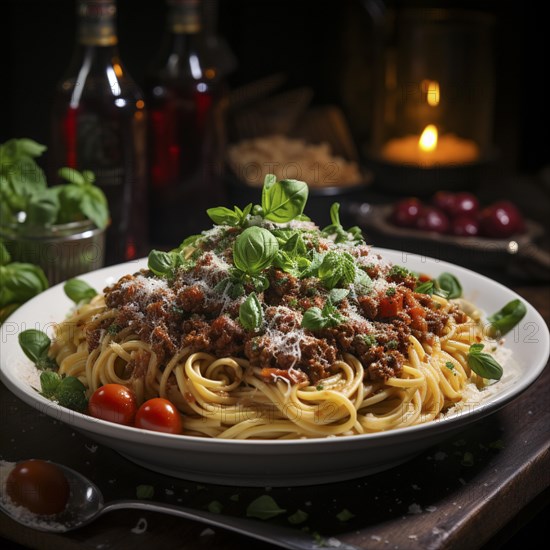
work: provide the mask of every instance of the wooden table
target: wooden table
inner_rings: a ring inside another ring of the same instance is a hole
[[[415,549],[482,548],[489,540],[493,549],[503,529],[535,499],[548,501],[550,478],[549,428],[550,424],[550,371],[548,367],[535,384],[502,410],[466,429],[462,433],[427,451],[408,463],[379,474],[343,483],[297,488],[240,488],[201,484],[170,478],[137,466],[116,453],[75,432],[72,428],[33,410],[0,385],[1,419],[0,453],[2,459],[13,461],[30,457],[49,459],[69,465],[95,481],[107,499],[135,497],[137,485],[153,485],[155,499],[205,509],[220,503],[225,514],[244,515],[247,505],[258,496],[267,493],[288,513],[270,521],[287,525],[287,516],[300,509],[309,515],[301,526],[322,534],[333,547],[338,541],[369,549]],[[273,547],[218,529],[208,529],[203,525],[158,514],[128,511],[111,513],[86,528],[63,536],[39,533],[23,527],[0,512],[0,537],[32,548],[57,549],[122,549],[140,547],[191,549],[209,546],[222,550]],[[537,307],[548,323],[550,319],[550,285],[513,288]],[[142,517],[148,526],[142,535],[133,532]]]

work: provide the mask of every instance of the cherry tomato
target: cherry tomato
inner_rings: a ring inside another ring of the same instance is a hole
[[[414,227],[416,223],[422,208],[422,203],[417,198],[411,197],[399,201],[394,205],[390,220],[396,225],[403,227]]]
[[[452,215],[452,212],[455,205],[455,193],[447,191],[438,191],[432,198],[432,203],[435,207],[449,215]]]
[[[17,463],[6,479],[6,491],[11,500],[17,505],[21,506],[38,515],[51,515],[60,513],[64,510],[69,498],[70,492],[69,484],[62,470],[54,464],[41,460],[33,459]]]
[[[416,228],[427,231],[433,231],[439,233],[447,233],[450,227],[450,223],[448,218],[444,212],[434,207],[428,207],[423,208],[417,221]]]
[[[455,217],[465,215],[473,217],[478,213],[479,207],[479,202],[476,196],[471,193],[465,192],[455,194],[454,203],[448,212],[450,216]]]
[[[489,206],[482,211],[481,216],[481,230],[483,235],[494,238],[505,238],[517,233],[522,233],[525,229],[525,224],[522,215],[513,203],[509,201],[499,201]]]
[[[183,427],[180,413],[176,408],[169,400],[162,398],[152,398],[141,405],[137,412],[135,422],[135,426],[139,428],[173,434],[182,434]]]
[[[453,220],[452,225],[452,234],[459,236],[474,236],[478,235],[479,231],[479,223],[477,219],[467,216],[459,216]]]
[[[137,401],[135,395],[131,389],[119,384],[111,383],[113,384],[107,384],[97,389],[92,395],[89,401],[88,408],[88,414],[96,418],[120,424],[129,425],[133,424],[137,408]]]

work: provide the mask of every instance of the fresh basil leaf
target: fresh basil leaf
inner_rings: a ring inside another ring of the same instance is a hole
[[[467,363],[471,370],[483,378],[487,379],[500,380],[503,374],[503,368],[492,355],[482,352],[483,345],[479,344],[475,344],[470,347],[470,350],[467,356]]]
[[[262,196],[262,206],[264,218],[273,221],[280,223],[289,222],[302,214],[308,197],[308,188],[306,183],[298,180],[282,180],[270,186]]]
[[[170,278],[172,277],[177,266],[177,253],[171,252],[166,252],[157,250],[153,250],[149,253],[148,260],[148,267],[156,276]]]
[[[366,272],[358,268],[356,270],[356,274],[354,282],[354,287],[355,293],[359,295],[363,295],[367,294],[371,291],[373,284],[372,280]]]
[[[290,515],[287,519],[290,524],[294,525],[298,525],[304,523],[309,518],[309,514],[306,512],[300,509],[298,509],[294,514]]]
[[[192,235],[188,237],[180,244],[176,250],[177,252],[181,252],[182,251],[186,248],[193,246],[202,236],[201,234],[195,234],[197,235]]]
[[[31,157],[37,157],[42,155],[48,148],[44,145],[40,144],[35,141],[31,139],[26,138],[16,139],[17,144],[18,154],[21,155],[25,155]]]
[[[310,308],[304,313],[301,325],[304,328],[311,330],[316,330],[338,326],[347,319],[339,313],[337,309],[327,301],[322,310],[317,307]]]
[[[109,212],[107,200],[102,190],[97,186],[86,184],[83,188],[83,194],[79,203],[80,210],[84,216],[90,220],[100,229],[104,229],[109,224]]]
[[[48,282],[42,268],[33,264],[13,262],[5,266],[0,269],[0,281],[3,287],[10,291],[14,300],[21,303],[25,302],[48,288]]]
[[[277,182],[277,177],[273,174],[267,174],[264,179],[264,182],[262,190],[262,199],[261,197],[262,204],[261,209],[263,214],[270,209],[271,205],[271,189]],[[256,212],[257,215],[257,208],[255,208]]]
[[[268,495],[262,495],[249,504],[246,511],[246,516],[266,520],[277,516],[281,514],[286,513],[287,509],[281,509],[272,497]]]
[[[50,398],[54,397],[62,380],[58,373],[46,370],[40,374],[41,392],[45,397]]]
[[[87,183],[85,178],[77,169],[67,167],[63,167],[58,170],[58,175],[63,179],[72,184],[79,185],[84,185]]]
[[[56,222],[58,215],[60,206],[57,194],[49,189],[46,189],[31,196],[27,205],[25,223],[27,225],[42,225],[46,226],[54,224]]]
[[[343,300],[349,293],[349,289],[335,288],[329,292],[328,301],[333,305],[337,304]]]
[[[239,307],[239,320],[242,326],[247,330],[253,330],[257,329],[262,325],[263,319],[263,314],[261,304],[255,292],[252,292]]]
[[[82,412],[86,410],[88,402],[85,394],[86,388],[78,378],[71,376],[66,376],[61,381],[55,392],[54,397],[61,406],[80,412]]]
[[[44,332],[34,329],[29,329],[20,333],[18,339],[20,345],[23,351],[28,358],[35,363],[36,363],[43,354],[47,352],[51,344],[51,340]]]
[[[268,278],[262,275],[256,275],[250,277],[250,281],[252,284],[254,288],[255,292],[261,293],[269,287],[269,282]]]
[[[97,291],[84,281],[80,279],[73,278],[67,281],[64,285],[64,292],[69,298],[77,304],[88,303],[93,297],[97,295]]]
[[[0,241],[0,266],[2,266],[10,263],[11,261],[11,256],[9,252],[5,246],[3,242]]]
[[[527,311],[525,304],[520,299],[515,299],[506,304],[502,309],[489,316],[487,319],[491,324],[492,331],[501,335],[504,335],[514,328],[523,318]]]
[[[456,277],[450,273],[444,272],[437,279],[440,288],[447,293],[447,298],[452,299],[461,297],[463,291],[460,283]]]
[[[255,226],[245,229],[236,239],[233,248],[233,258],[235,266],[240,270],[251,275],[256,275],[271,265],[279,249],[277,239],[266,229]]]
[[[16,160],[10,167],[7,176],[15,193],[27,199],[34,194],[47,188],[46,179],[43,171],[31,157],[23,157]]]
[[[207,211],[207,215],[212,219],[215,224],[220,225],[224,225],[235,226],[239,225],[241,219],[238,213],[225,207],[216,207],[214,208],[209,208]]]
[[[431,296],[434,292],[434,282],[431,280],[419,284],[417,285],[416,286],[414,290],[416,293],[427,294]]]
[[[323,260],[318,270],[318,277],[326,288],[331,289],[337,286],[341,286],[348,285],[354,282],[356,275],[356,269],[353,257],[348,253],[340,253],[333,251],[329,251],[323,258]]]
[[[85,170],[81,172],[82,176],[87,184],[94,184],[96,180],[96,176],[95,176],[94,172],[93,172],[89,170]]]

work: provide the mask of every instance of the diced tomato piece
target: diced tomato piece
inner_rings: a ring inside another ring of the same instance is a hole
[[[418,281],[421,283],[431,281],[432,279],[432,277],[426,274],[420,273],[418,277]]]
[[[378,312],[378,317],[381,318],[395,317],[403,308],[403,294],[398,292],[392,296],[383,296],[380,300]]]

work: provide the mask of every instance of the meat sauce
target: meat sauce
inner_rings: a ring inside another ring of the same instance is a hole
[[[194,253],[195,261],[193,267],[179,270],[171,280],[160,279],[147,270],[124,277],[105,291],[106,304],[117,311],[116,317],[88,331],[88,345],[91,350],[98,345],[102,330],[114,333],[129,326],[141,339],[149,342],[161,362],[183,348],[210,353],[217,357],[233,356],[247,358],[252,366],[261,368],[261,374],[269,383],[281,378],[294,383],[318,384],[331,374],[335,362],[352,353],[364,365],[366,380],[383,381],[400,374],[408,352],[410,334],[426,340],[442,334],[450,315],[459,323],[466,319],[464,313],[452,306],[447,312],[440,311],[438,304],[428,295],[414,292],[417,279],[405,270],[393,270],[370,253],[368,245],[357,245],[346,249],[357,261],[357,267],[370,276],[374,283],[371,289],[363,294],[353,290],[336,305],[344,320],[336,326],[317,330],[304,329],[301,325],[304,312],[313,307],[324,308],[328,298],[328,291],[317,277],[298,278],[272,266],[266,272],[269,286],[257,295],[263,304],[264,324],[256,331],[244,329],[239,321],[239,307],[245,297],[230,298],[223,283],[231,273],[231,250],[233,239],[225,233],[221,238],[205,237]],[[313,239],[306,244],[322,252],[328,248],[327,240]],[[254,289],[245,282],[244,289],[248,294]],[[140,370],[144,370],[145,357],[138,362]]]

